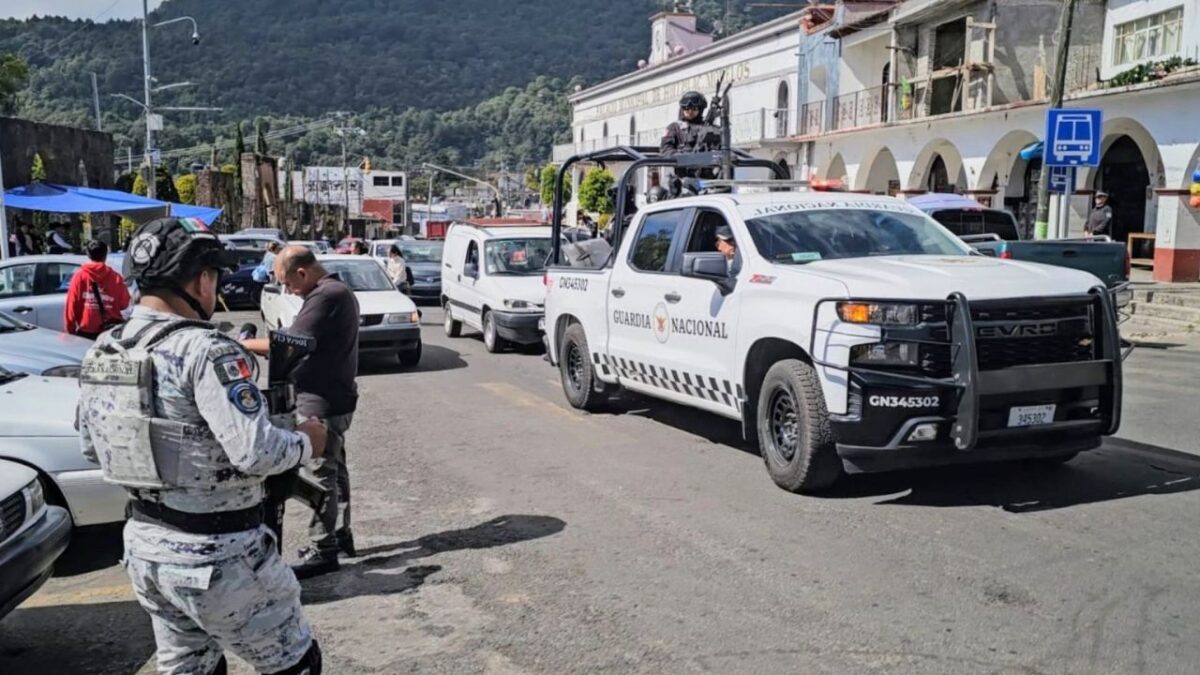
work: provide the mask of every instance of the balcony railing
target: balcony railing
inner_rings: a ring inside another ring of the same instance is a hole
[[[803,104],[800,109],[800,122],[799,135],[804,136],[822,133],[825,129],[824,127],[826,100],[820,100]]]
[[[838,96],[833,99],[833,113],[831,129],[836,130],[844,130],[879,124],[888,120],[887,101],[888,84],[866,89]]]
[[[787,108],[761,108],[759,109],[735,114],[730,117],[732,143],[736,145],[786,138],[790,136],[795,131],[791,110]]]

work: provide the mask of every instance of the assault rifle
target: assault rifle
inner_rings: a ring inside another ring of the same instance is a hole
[[[295,414],[296,406],[294,386],[291,381],[291,375],[299,365],[315,349],[315,339],[292,335],[279,331],[271,331],[269,335],[268,384],[265,394],[272,423],[283,428],[294,429],[296,423]],[[286,501],[290,498],[296,498],[318,514],[329,494],[324,487],[297,468],[270,477],[265,481],[264,521],[275,534],[280,551],[282,544],[282,524]]]

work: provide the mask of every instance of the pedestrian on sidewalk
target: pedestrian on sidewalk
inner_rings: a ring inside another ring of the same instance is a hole
[[[93,240],[88,243],[87,252],[89,260],[72,277],[67,293],[64,311],[64,324],[66,332],[93,340],[102,332],[123,322],[123,311],[130,305],[130,295],[122,275],[107,265],[108,246],[103,241]]]
[[[55,223],[50,231],[46,234],[47,246],[47,252],[51,254],[57,254],[72,253],[74,248],[63,228],[62,223]]]
[[[1088,235],[1110,235],[1114,232],[1113,221],[1113,210],[1109,203],[1109,194],[1103,191],[1098,191],[1094,197],[1094,207],[1089,215],[1085,224],[1085,230]]]
[[[351,424],[357,403],[359,307],[352,290],[334,274],[327,272],[309,249],[298,244],[283,247],[275,261],[275,280],[289,292],[304,298],[303,306],[286,332],[315,339],[317,347],[297,368],[293,375],[298,413],[304,417],[315,417],[324,421],[329,432],[325,455],[305,469],[328,491],[321,512],[314,513],[310,525],[311,544],[299,552],[300,562],[292,566],[297,578],[303,579],[339,570],[339,551],[350,557],[356,556],[351,527],[350,481],[346,459],[346,434]],[[244,346],[255,353],[266,355],[269,349],[269,339],[258,338],[241,341]],[[337,526],[340,512],[341,528]]]

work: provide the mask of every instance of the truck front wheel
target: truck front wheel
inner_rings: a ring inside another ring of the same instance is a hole
[[[775,363],[767,373],[757,399],[756,414],[760,450],[768,472],[778,486],[792,492],[812,492],[831,486],[842,475],[842,465],[836,451],[835,442],[819,380],[812,366],[800,360],[789,359]]]
[[[566,398],[573,407],[591,412],[600,410],[610,390],[606,385],[601,385],[599,392],[584,328],[579,324],[572,324],[566,328],[559,346],[559,365],[562,384]]]

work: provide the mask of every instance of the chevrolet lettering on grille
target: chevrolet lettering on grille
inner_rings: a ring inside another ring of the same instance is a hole
[[[1012,322],[976,325],[976,332],[978,337],[983,338],[1043,337],[1056,335],[1058,331],[1058,321],[1031,321],[1027,322]]]

